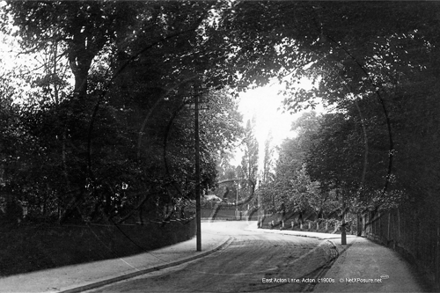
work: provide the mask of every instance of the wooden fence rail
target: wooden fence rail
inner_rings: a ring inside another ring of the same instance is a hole
[[[402,206],[402,207],[386,211],[381,211],[374,215],[371,212],[363,216],[364,224],[365,236],[392,248],[400,253],[423,274],[434,290],[440,291],[440,223],[437,212],[425,208],[416,208],[409,206]]]

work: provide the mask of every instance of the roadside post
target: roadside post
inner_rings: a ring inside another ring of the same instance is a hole
[[[345,221],[345,213],[342,220],[341,229],[341,245],[346,245],[347,243],[346,231],[346,227],[347,223]]]
[[[235,208],[235,216],[236,220],[239,220],[239,212],[238,208],[239,194],[239,190],[240,186],[239,182],[236,186],[236,191]]]
[[[340,229],[341,229],[341,245],[345,245],[347,244],[346,229],[346,225],[347,225],[345,220],[346,216],[346,200],[345,193],[343,193],[342,196],[343,205],[342,206],[342,221]]]
[[[199,134],[199,94],[196,88],[195,93],[195,172],[196,178],[195,187],[196,209],[196,251],[202,251],[201,242],[201,214],[200,191],[200,157]]]

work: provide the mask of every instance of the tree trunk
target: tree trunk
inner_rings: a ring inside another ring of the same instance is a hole
[[[87,93],[87,83],[88,73],[93,59],[99,52],[102,48],[105,43],[104,39],[100,40],[100,42],[96,42],[93,44],[88,44],[92,38],[88,35],[85,34],[78,31],[73,38],[73,44],[69,51],[68,56],[70,66],[73,73],[75,77],[75,82],[74,91],[77,96],[81,98],[85,98]]]

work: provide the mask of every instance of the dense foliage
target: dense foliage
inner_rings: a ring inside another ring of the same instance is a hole
[[[324,201],[334,202],[337,197],[351,206],[376,209],[392,207],[407,199],[425,201],[431,206],[440,207],[435,195],[439,188],[436,171],[438,167],[438,115],[439,35],[438,2],[355,2],[237,1],[67,2],[10,2],[5,8],[3,23],[12,22],[18,29],[3,25],[3,31],[20,37],[22,45],[29,51],[51,50],[51,66],[35,86],[45,87],[30,94],[38,103],[15,110],[2,112],[4,119],[12,119],[16,125],[5,132],[5,140],[16,147],[2,149],[5,188],[30,202],[31,198],[44,207],[35,211],[57,206],[61,219],[77,208],[87,217],[96,218],[98,213],[111,217],[123,212],[119,207],[129,205],[138,210],[172,204],[179,198],[191,198],[193,189],[192,104],[194,96],[200,97],[207,109],[202,112],[202,158],[203,182],[206,187],[214,184],[216,160],[240,133],[236,108],[228,97],[227,86],[235,94],[249,86],[263,85],[276,76],[286,87],[285,110],[297,111],[316,104],[319,97],[332,112],[315,121],[312,128],[297,126],[304,130],[296,139],[286,142],[277,167],[278,184],[265,181],[261,189],[268,188],[273,210],[277,205],[277,198],[296,209],[322,210]],[[69,89],[62,77],[53,70],[64,56],[74,79],[73,89]],[[318,86],[307,92],[296,84],[304,75],[313,79]],[[252,165],[244,162],[244,169]]]
[[[439,106],[436,91],[438,84],[438,53],[437,14],[440,8],[438,3],[393,2],[279,2],[272,4],[265,2],[255,2],[251,4],[243,3],[240,9],[253,11],[254,15],[265,15],[259,23],[254,16],[243,13],[239,18],[241,24],[258,30],[258,43],[269,43],[270,38],[278,40],[278,51],[273,55],[285,61],[294,59],[296,63],[289,66],[290,71],[281,70],[280,81],[286,84],[286,93],[292,93],[285,101],[285,108],[289,111],[295,111],[315,105],[319,97],[331,112],[321,118],[309,144],[301,141],[309,135],[301,135],[283,145],[277,174],[279,187],[269,189],[268,194],[273,194],[272,199],[279,198],[284,190],[290,190],[284,199],[286,203],[296,197],[292,186],[303,163],[310,181],[319,183],[322,200],[330,190],[336,190],[342,206],[348,206],[354,211],[387,209],[398,206],[403,201],[414,201],[438,208],[440,203],[434,194],[439,188],[436,173],[439,141],[436,134],[439,126],[438,113]],[[317,86],[308,92],[296,85],[302,75],[306,75],[315,80]],[[283,201],[272,202],[273,209]],[[265,55],[260,61],[267,60],[269,56]],[[288,161],[289,152],[294,156]],[[290,186],[280,182],[289,182]]]
[[[201,103],[200,120],[200,151],[203,189],[215,186],[216,172],[215,168],[219,153],[228,149],[241,134],[240,117],[231,91],[227,89],[212,63],[223,58],[211,52],[212,44],[205,44],[211,11],[218,4],[187,2],[10,2],[5,8],[3,32],[20,37],[22,47],[34,54],[46,53],[45,72],[34,79],[32,91],[12,97],[5,92],[2,96],[2,124],[6,129],[2,133],[2,190],[10,207],[8,213],[19,203],[27,208],[27,218],[60,221],[117,221],[136,220],[141,222],[146,218],[166,218],[194,198],[194,100],[196,96]],[[61,85],[68,84],[67,76],[62,76],[60,68],[63,62],[68,64],[73,75],[73,89],[65,88],[66,95],[61,95]],[[12,98],[20,101],[21,106],[13,107]],[[17,27],[12,29],[9,20]]]

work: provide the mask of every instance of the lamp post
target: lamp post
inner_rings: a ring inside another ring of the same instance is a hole
[[[201,244],[201,216],[200,193],[200,157],[199,134],[199,94],[196,85],[195,88],[195,145],[195,186],[196,208],[196,251],[202,251]]]

